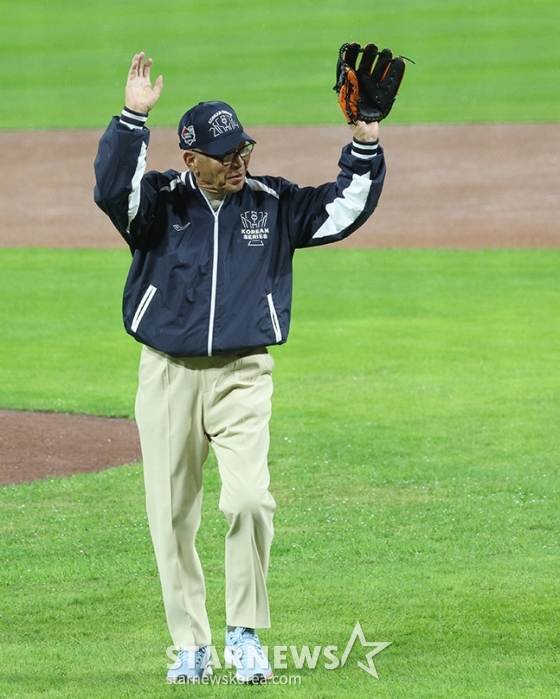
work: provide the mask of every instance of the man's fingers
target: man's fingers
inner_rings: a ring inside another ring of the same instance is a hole
[[[129,79],[135,77],[137,74],[138,54],[135,54],[132,60],[131,65],[129,71]]]
[[[153,64],[153,58],[145,59],[145,52],[140,52],[134,55],[129,72],[127,84],[125,90],[125,103],[130,108],[142,112],[149,112],[158,100],[163,88],[163,79],[160,74],[156,80],[152,89],[150,77],[150,71]]]
[[[143,77],[145,77],[149,79],[150,74],[150,70],[153,63],[153,60],[150,58],[145,61],[145,62],[142,68],[142,73]]]
[[[134,79],[138,76],[139,72],[139,67],[141,60],[142,54],[135,54],[132,60],[131,65],[129,72],[129,79]]]
[[[163,87],[163,78],[161,74],[155,81],[153,90],[155,94],[156,94],[158,98],[162,91]]]
[[[130,69],[129,74],[132,78],[142,74],[143,70],[142,64],[145,55],[144,52],[139,52],[141,53],[135,54],[132,60]]]

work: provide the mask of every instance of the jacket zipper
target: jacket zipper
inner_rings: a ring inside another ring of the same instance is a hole
[[[205,198],[214,216],[213,243],[213,258],[212,277],[211,294],[207,350],[208,356],[212,356],[213,337],[216,305],[217,289],[218,257],[219,223],[219,215],[223,202],[221,202],[219,207],[216,212],[212,208],[209,201]]]

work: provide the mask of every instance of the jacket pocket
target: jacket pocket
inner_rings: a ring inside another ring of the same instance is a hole
[[[272,295],[272,293],[267,294],[267,298],[272,325],[275,335],[276,342],[282,342],[282,335],[280,326]]]
[[[150,285],[147,289],[142,298],[137,308],[131,323],[131,330],[136,333],[138,327],[154,296],[157,289],[154,285]]]

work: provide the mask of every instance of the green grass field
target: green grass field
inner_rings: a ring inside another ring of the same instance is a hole
[[[286,674],[301,676],[301,686],[254,688],[267,697],[421,699],[556,699],[560,694],[557,623],[560,399],[559,251],[325,250],[304,251],[297,255],[293,330],[287,346],[273,349],[276,364],[271,456],[272,489],[278,503],[270,580],[273,628],[261,634],[269,646],[338,646],[339,656],[358,620],[368,641],[393,643],[375,658],[379,681],[359,669],[366,651],[357,644],[343,669],[297,669],[289,653]],[[512,3],[505,0],[356,0],[351,6],[334,0],[192,1],[30,0],[18,3],[1,0],[2,129],[102,128],[122,106],[124,82],[132,54],[145,49],[165,78],[165,92],[149,120],[151,126],[174,126],[183,110],[202,98],[232,101],[245,125],[342,123],[332,86],[337,48],[347,40],[374,41],[412,58],[390,123],[558,122],[560,111],[559,3],[555,0]],[[165,686],[167,632],[145,515],[141,465],[133,464],[97,473],[0,489],[0,697],[35,699],[100,699],[180,696],[190,688]],[[0,407],[132,416],[139,346],[122,330],[119,300],[130,257],[126,251],[0,249]],[[217,508],[219,480],[212,457],[206,472],[205,520],[199,537],[217,651],[223,650],[223,519]],[[196,696],[237,697],[252,691],[241,687],[203,687]]]
[[[206,0],[121,1],[101,0],[79,3],[68,0],[29,0],[19,3],[1,0],[2,24],[0,31],[3,107],[0,113],[0,128],[32,128],[103,127],[122,106],[124,81],[132,55],[142,49],[155,59],[155,69],[164,75],[165,91],[149,122],[153,125],[175,126],[182,112],[199,100],[220,99],[232,102],[247,125],[275,124],[340,123],[341,118],[333,91],[336,57],[339,46],[346,41],[375,41],[417,61],[409,67],[400,95],[390,118],[392,123],[435,122],[525,122],[558,121],[560,112],[560,51],[557,32],[560,21],[560,4],[555,0],[534,0],[522,4],[503,0],[377,0],[355,0],[350,6],[337,0]]]
[[[300,675],[302,685],[261,689],[267,696],[328,697],[551,699],[560,693],[556,612],[558,593],[558,489],[560,394],[557,373],[560,351],[558,251],[322,250],[297,253],[293,330],[288,345],[273,350],[277,365],[271,452],[272,490],[278,502],[270,581],[273,628],[261,634],[268,645],[344,647],[358,619],[368,640],[393,643],[375,658],[379,681],[358,669],[366,651],[356,644],[344,669],[296,669],[289,651],[286,675]],[[131,465],[99,473],[0,489],[1,586],[0,697],[165,697],[190,690],[165,687],[167,633],[144,511],[141,466]],[[118,309],[127,251],[0,250],[2,317],[0,406],[129,415],[133,404],[138,345],[121,330]],[[205,513],[199,544],[208,579],[209,608],[218,652],[223,649],[223,519],[217,508],[219,482],[213,458],[207,467]],[[206,687],[196,691],[207,697],[242,696],[246,687]]]

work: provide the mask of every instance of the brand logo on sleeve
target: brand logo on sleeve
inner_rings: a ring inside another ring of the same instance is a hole
[[[177,224],[173,224],[173,228],[177,231],[182,231],[184,230],[191,225],[190,222],[185,223],[187,224],[181,225]]]
[[[241,232],[243,236],[244,240],[248,241],[248,246],[264,246],[264,241],[268,239],[269,235],[269,229],[267,225],[268,212],[247,211],[241,214],[242,227]]]

